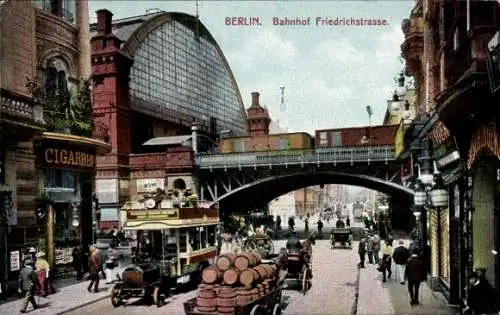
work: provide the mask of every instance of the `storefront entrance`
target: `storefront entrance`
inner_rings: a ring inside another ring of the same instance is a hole
[[[500,287],[500,282],[496,274],[498,270],[496,262],[498,258],[494,253],[500,249],[500,236],[497,232],[497,227],[500,227],[498,215],[499,202],[497,171],[500,167],[498,159],[489,155],[483,154],[477,161],[474,170],[472,196],[473,211],[472,216],[473,269],[482,268],[486,269],[486,276],[489,282],[497,288]]]

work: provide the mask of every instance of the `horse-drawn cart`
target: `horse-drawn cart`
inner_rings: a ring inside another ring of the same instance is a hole
[[[264,295],[254,300],[243,305],[238,305],[234,306],[234,311],[231,315],[276,315],[281,314],[282,286],[280,285],[275,289]],[[196,306],[196,298],[192,298],[184,303],[184,309],[186,315],[209,315],[220,314],[215,312],[208,313],[199,311]]]
[[[335,248],[338,243],[343,248],[347,248],[352,249],[352,230],[349,228],[333,228],[330,235],[331,245],[331,249]]]
[[[288,253],[286,261],[284,264],[283,268],[287,271],[286,280],[296,281],[300,284],[301,288],[300,292],[304,294],[304,296],[310,287],[310,281],[312,277],[312,269],[309,261],[307,261],[305,253]]]

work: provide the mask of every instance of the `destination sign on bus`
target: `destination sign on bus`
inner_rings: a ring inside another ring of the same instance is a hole
[[[160,220],[177,219],[178,217],[178,210],[131,210],[127,211],[127,219],[132,220]]]

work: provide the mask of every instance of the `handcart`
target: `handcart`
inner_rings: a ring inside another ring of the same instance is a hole
[[[330,234],[331,246],[332,249],[336,248],[337,243],[341,245],[339,247],[352,249],[352,230],[349,228],[333,228]]]
[[[282,313],[281,303],[282,299],[282,285],[277,287],[277,288],[263,296],[253,301],[243,305],[235,306],[234,313],[230,313],[233,315],[277,315]],[[219,314],[213,312],[209,313],[199,312],[196,308],[196,298],[192,298],[185,302],[184,305],[185,315],[210,315]]]

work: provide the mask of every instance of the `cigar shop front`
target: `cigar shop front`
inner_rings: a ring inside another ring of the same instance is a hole
[[[109,145],[98,140],[66,134],[50,133],[44,133],[43,137],[37,141],[35,150],[38,184],[37,209],[37,225],[39,233],[39,249],[47,253],[47,259],[57,274],[71,271],[73,264],[72,252],[75,247],[80,246],[85,249],[93,243],[93,200],[96,156],[109,152]]]

